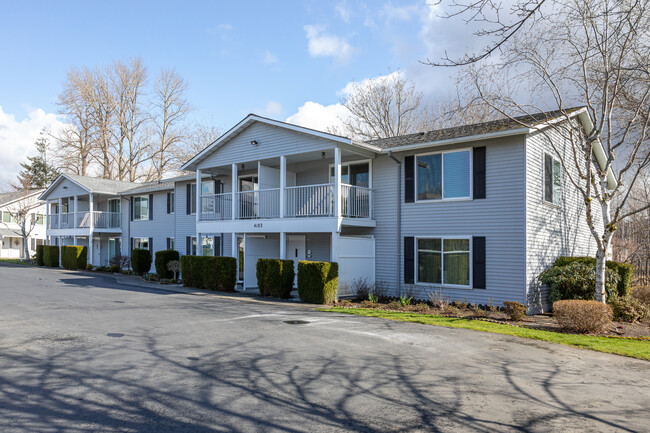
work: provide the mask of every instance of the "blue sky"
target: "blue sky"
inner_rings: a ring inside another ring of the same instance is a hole
[[[465,50],[470,31],[458,23],[438,18],[439,12],[424,1],[310,1],[257,1],[155,1],[80,1],[2,2],[0,6],[0,36],[5,42],[0,50],[4,65],[0,70],[0,149],[12,148],[12,155],[4,158],[8,164],[0,164],[0,170],[6,172],[28,153],[35,134],[47,123],[56,122],[56,102],[67,68],[74,66],[101,66],[138,55],[154,77],[161,68],[174,68],[189,84],[188,98],[195,107],[194,118],[228,128],[251,112],[323,129],[340,111],[338,104],[346,84],[398,71],[414,81],[431,101],[449,91],[451,70],[436,70],[418,63],[428,57],[440,56],[445,48]]]

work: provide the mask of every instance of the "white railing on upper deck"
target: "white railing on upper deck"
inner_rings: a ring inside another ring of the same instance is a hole
[[[48,220],[49,228],[52,229],[58,229],[59,227],[59,214],[50,214]]]
[[[201,202],[200,207],[201,211],[200,218],[202,220],[227,220],[232,219],[232,193],[223,193],[221,194],[214,194],[201,196]]]
[[[348,218],[371,218],[371,202],[372,192],[370,188],[343,184],[341,187],[341,208],[342,216]]]
[[[237,218],[242,219],[277,218],[280,216],[280,188],[275,189],[269,189],[249,191],[239,192],[236,194],[237,206]]]
[[[59,228],[74,228],[75,226],[74,213],[61,213],[60,216],[60,224]]]
[[[334,184],[321,184],[319,185],[314,185],[290,187],[286,188],[286,208],[285,217],[322,217],[334,215],[333,196]]]
[[[120,228],[121,224],[121,214],[117,212],[113,212],[93,211],[93,223],[95,228]]]

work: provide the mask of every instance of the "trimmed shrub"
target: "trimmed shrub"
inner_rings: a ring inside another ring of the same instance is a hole
[[[554,303],[553,308],[554,317],[561,326],[568,330],[580,333],[585,333],[598,332],[603,330],[612,323],[613,313],[610,306],[597,301],[581,300],[562,300]]]
[[[178,251],[172,250],[163,250],[155,253],[155,267],[157,275],[162,279],[169,279],[174,278],[173,274],[168,268],[168,263],[175,260],[178,261],[180,256]]]
[[[43,261],[45,266],[50,267],[59,267],[59,246],[53,245],[43,246]]]
[[[338,263],[334,262],[304,261],[299,261],[298,268],[298,291],[301,302],[320,304],[327,304],[335,302],[337,297],[338,281]]]
[[[109,272],[114,273],[118,273],[120,272],[120,268],[119,265],[115,264],[113,264],[109,267],[107,268]]]
[[[575,299],[582,300],[591,300],[595,299],[595,266],[579,261],[574,261],[569,264],[562,266],[554,266],[544,271],[538,276],[538,280],[550,287],[549,302],[553,303],[559,300]],[[608,298],[617,295],[617,285],[620,278],[617,273],[610,269],[606,269],[606,292]]]
[[[616,297],[607,303],[612,307],[614,320],[626,322],[635,322],[644,319],[650,315],[650,309],[637,299],[631,296],[625,297]]]
[[[87,246],[61,246],[61,264],[64,269],[73,270],[81,269],[85,269],[87,264]]]
[[[45,245],[37,245],[36,248],[36,262],[38,266],[44,266],[43,251],[43,247],[45,247]]]
[[[616,272],[620,278],[617,284],[617,288],[618,296],[624,297],[630,295],[634,274],[634,267],[632,264],[610,261],[606,261],[606,268]],[[595,266],[596,264],[596,258],[592,257],[579,256],[577,257],[570,257],[562,256],[555,259],[554,266],[560,266],[558,267],[566,266],[572,263],[580,263],[589,264]]]
[[[258,259],[256,266],[256,272],[258,288],[262,296],[285,299],[289,298],[294,284],[295,273],[293,260],[267,259]]]
[[[236,283],[236,259],[231,257],[193,256],[185,255],[181,257],[181,275],[184,286],[210,290],[229,291],[234,291]]]
[[[151,252],[147,249],[133,249],[131,256],[131,265],[133,270],[136,275],[143,275],[149,272],[152,262]]]
[[[520,321],[526,314],[527,309],[524,305],[518,302],[508,301],[503,302],[503,307],[502,311],[507,314],[511,321]]]
[[[94,268],[92,264],[87,264],[86,266],[86,270],[88,271],[92,271]]]

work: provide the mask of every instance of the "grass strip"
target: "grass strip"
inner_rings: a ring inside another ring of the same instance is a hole
[[[561,344],[645,360],[650,360],[650,340],[644,339],[568,334],[495,323],[485,321],[426,314],[359,308],[330,307],[316,309],[320,311],[342,313],[400,321],[455,328],[460,328],[509,335]]]

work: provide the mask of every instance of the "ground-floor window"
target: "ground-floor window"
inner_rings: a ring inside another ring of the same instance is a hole
[[[188,236],[186,239],[186,254],[189,255],[197,255],[197,238]]]
[[[115,257],[119,255],[121,255],[121,238],[117,237],[119,238],[109,238],[108,242],[109,246],[109,262]]]
[[[169,250],[173,250],[175,249],[174,244],[174,239],[172,236],[171,238],[167,238],[167,249]]]
[[[149,249],[149,238],[133,238],[133,248],[136,249]]]
[[[212,237],[207,237],[205,236],[201,238],[202,255],[205,256],[214,256],[214,238]]]
[[[416,243],[417,253],[417,283],[441,284],[470,287],[470,238],[418,238]]]

